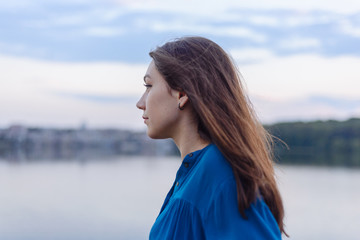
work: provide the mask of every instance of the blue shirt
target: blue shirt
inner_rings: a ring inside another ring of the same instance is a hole
[[[276,221],[265,202],[260,198],[255,202],[245,211],[247,219],[243,218],[238,210],[236,182],[230,165],[219,150],[216,145],[211,144],[203,149],[188,154],[184,159],[177,173],[175,181],[166,198],[159,214],[150,232],[150,240],[164,240],[168,239],[175,240],[185,239],[189,240],[214,239],[219,239],[223,240],[232,239],[281,239],[281,234]]]

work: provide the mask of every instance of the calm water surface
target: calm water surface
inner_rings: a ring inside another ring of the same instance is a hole
[[[51,240],[64,239],[68,240],[95,239],[109,240],[116,239],[147,239],[151,226],[159,211],[163,200],[173,181],[180,162],[178,158],[147,158],[122,157],[112,160],[84,162],[57,162],[9,163],[5,161],[0,161],[0,240]],[[292,239],[359,239],[360,233],[360,170],[336,168],[302,167],[278,166],[277,171],[279,185],[282,193],[286,209],[286,220],[287,230]]]

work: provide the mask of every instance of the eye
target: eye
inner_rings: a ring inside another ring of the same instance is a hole
[[[152,87],[152,85],[148,84],[144,84],[145,87],[148,88]]]

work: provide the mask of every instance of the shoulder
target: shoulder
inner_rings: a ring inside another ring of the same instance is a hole
[[[198,164],[198,169],[199,174],[207,176],[211,176],[211,178],[207,180],[216,185],[221,185],[225,181],[232,177],[233,180],[233,172],[231,166],[219,149],[215,144],[211,144],[201,157]]]
[[[200,210],[206,211],[221,194],[229,194],[236,198],[236,185],[234,176],[230,165],[215,144],[211,144],[200,155],[195,166],[191,170],[188,175],[186,181],[177,196],[187,201]]]
[[[209,184],[214,187],[217,187],[230,178],[234,179],[233,172],[231,166],[217,146],[215,144],[211,144],[205,148],[198,157],[195,165],[190,174],[192,175],[191,180],[198,180],[203,184]]]

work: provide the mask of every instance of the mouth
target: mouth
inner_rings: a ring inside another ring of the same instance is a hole
[[[144,119],[144,122],[145,124],[148,119],[148,117],[143,117],[145,116],[141,117]]]

